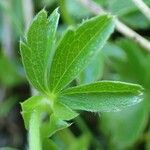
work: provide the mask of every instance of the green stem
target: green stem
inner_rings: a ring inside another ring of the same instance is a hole
[[[29,126],[29,150],[42,150],[41,146],[40,133],[40,115],[38,111],[33,111],[33,112],[30,119]]]

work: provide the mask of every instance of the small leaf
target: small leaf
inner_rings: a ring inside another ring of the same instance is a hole
[[[70,120],[78,116],[78,113],[77,113],[69,108],[69,107],[64,104],[57,102],[58,103],[54,103],[53,109],[54,113],[54,115],[60,119],[65,120]]]
[[[52,109],[51,111],[51,105],[52,105],[50,100],[48,100],[45,96],[39,95],[35,96],[33,96],[25,101],[26,102],[21,103],[22,111],[22,113],[21,111],[24,120],[26,129],[28,129],[29,125],[29,121],[32,113],[34,109],[35,110],[38,110],[40,112],[47,112],[51,113]]]
[[[130,93],[135,93],[140,94],[143,89],[140,85],[128,83],[117,81],[98,81],[100,82],[90,83],[92,84],[87,84],[83,85],[70,88],[67,89],[63,91],[63,94],[68,94],[87,93],[91,92],[89,93],[97,93],[95,92],[102,93],[119,93],[117,92],[121,93],[125,93],[123,92]]]
[[[56,52],[53,59],[51,68],[49,81],[50,85],[50,90],[54,92],[59,91],[62,89],[74,79],[89,63],[104,45],[107,39],[108,39],[114,28],[114,22],[112,17],[108,15],[105,15],[101,16],[95,17],[87,21],[86,21],[75,30],[68,30],[58,45]]]
[[[35,88],[43,92],[48,91],[47,88],[47,78],[50,67],[51,60],[54,52],[53,51],[53,46],[55,39],[55,34],[57,27],[59,16],[57,9],[51,14],[52,15],[48,18],[47,19],[47,14],[45,10],[40,11],[36,17],[34,19],[28,31],[27,36],[25,43],[21,42],[20,43],[20,47],[22,59],[25,69],[27,76],[29,80]]]
[[[73,109],[79,110],[83,110],[96,112],[103,111],[117,111],[140,102],[142,98],[142,92],[143,88],[141,86],[134,84],[129,84],[121,82],[103,81],[102,82],[98,82],[91,84],[84,85],[66,89],[67,90],[62,91],[61,95],[58,98],[60,101],[68,106]]]
[[[53,113],[50,117],[50,118],[49,122],[43,123],[41,129],[42,138],[43,137],[50,137],[55,133],[60,130],[64,129],[70,126],[72,124],[65,122],[67,121],[64,121],[58,117]]]

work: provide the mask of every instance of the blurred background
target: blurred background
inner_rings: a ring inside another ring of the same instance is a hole
[[[81,112],[80,117],[76,118],[70,128],[57,132],[52,138],[56,145],[51,149],[70,150],[141,150],[150,150],[150,70],[150,52],[140,46],[133,41],[116,31],[115,31],[100,53],[95,58],[85,70],[81,73],[73,84],[78,84],[89,83],[98,80],[117,80],[140,84],[145,88],[144,99],[141,103],[118,112],[104,113],[93,113]],[[27,133],[25,129],[22,117],[20,113],[21,111],[20,102],[22,102],[31,96],[31,87],[28,82],[25,75],[21,61],[19,49],[19,42],[23,37],[25,32],[30,24],[33,17],[43,8],[45,8],[49,15],[58,6],[61,16],[57,33],[57,39],[59,39],[68,26],[76,26],[84,20],[92,17],[95,15],[79,0],[0,0],[0,146],[0,150],[7,150],[12,149],[25,150],[27,147]],[[138,8],[132,0],[93,0],[94,4],[103,8],[114,15],[115,15],[125,24],[141,35],[145,38],[150,39],[150,21]],[[144,0],[145,3],[150,6],[150,0]]]

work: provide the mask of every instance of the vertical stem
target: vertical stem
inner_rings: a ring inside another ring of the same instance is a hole
[[[41,136],[40,133],[40,115],[38,111],[33,111],[33,112],[30,119],[29,126],[29,136],[28,138],[29,142],[28,140],[29,146],[29,150],[42,150],[42,145],[40,137]],[[33,4],[32,0],[22,0],[23,10],[24,16],[25,30],[26,32],[32,20],[33,16],[34,8],[33,9]],[[34,88],[30,87],[31,91],[31,95],[35,95],[36,91],[37,92]]]
[[[29,126],[29,150],[42,150],[40,135],[40,115],[38,111],[33,111],[33,112],[30,119]]]

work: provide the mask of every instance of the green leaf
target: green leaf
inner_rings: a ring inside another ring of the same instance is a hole
[[[29,125],[29,121],[32,113],[34,109],[35,110],[38,110],[40,112],[49,112],[49,115],[52,111],[51,107],[52,105],[51,101],[44,96],[40,95],[36,95],[38,96],[33,96],[26,100],[25,102],[21,103],[22,111],[22,113],[21,111],[24,120],[26,129],[28,129]]]
[[[54,115],[51,115],[50,119],[50,123],[49,136],[50,136],[56,132],[57,131],[61,130],[70,126],[71,124],[68,123],[62,120],[58,117]]]
[[[60,101],[68,106],[73,109],[91,111],[95,112],[104,111],[117,111],[140,102],[142,98],[142,92],[143,88],[141,86],[134,84],[129,84],[121,82],[114,81],[101,81],[103,82],[98,82],[90,84],[78,86],[77,87],[69,88],[63,91],[62,92],[59,96],[58,98]]]
[[[37,96],[33,96],[26,100],[22,103],[21,104],[22,110],[25,111],[31,111],[35,109],[42,108],[41,106],[48,106],[46,105],[51,106],[52,105],[51,101],[49,99],[42,95],[35,95]]]
[[[89,63],[104,45],[107,39],[108,39],[114,28],[114,24],[113,17],[112,17],[108,15],[105,15],[101,16],[95,17],[87,21],[86,21],[82,24],[75,30],[68,30],[58,45],[56,52],[54,56],[51,68],[49,82],[51,91],[56,92],[60,91],[62,89],[74,79]]]
[[[50,117],[49,121],[42,124],[41,130],[41,134],[43,135],[40,135],[44,138],[45,137],[50,137],[58,131],[66,128],[70,126],[72,124],[65,122],[67,121],[64,121],[57,116],[53,113]]]
[[[54,113],[54,115],[60,119],[65,120],[70,120],[78,116],[78,113],[77,113],[69,108],[69,107],[64,104],[57,102],[58,103],[54,103],[53,109]]]
[[[55,34],[57,27],[59,16],[57,9],[51,14],[52,15],[48,18],[47,19],[47,14],[45,10],[40,11],[36,17],[34,19],[28,31],[27,36],[25,43],[21,42],[20,43],[20,47],[22,59],[25,69],[28,78],[32,85],[38,90],[43,92],[48,91],[47,87],[48,81],[47,83],[47,78],[50,68],[51,61],[54,51],[53,53],[55,38]]]
[[[90,83],[92,84],[87,84],[83,85],[70,88],[67,89],[63,91],[63,94],[75,94],[80,93],[78,94],[83,93],[97,93],[95,92],[102,93],[106,93],[104,92],[109,93],[122,93],[126,92],[127,93],[131,93],[140,94],[143,89],[140,85],[128,83],[117,81],[98,81],[100,82]]]
[[[46,122],[43,123],[42,128],[42,136],[45,137],[49,137],[51,136],[56,132],[65,128],[69,127],[72,124],[70,124],[65,121],[68,121],[78,116],[78,113],[77,113],[69,108],[69,107],[64,104],[62,104],[59,102],[55,102],[53,106],[53,113],[51,113],[50,119]]]

